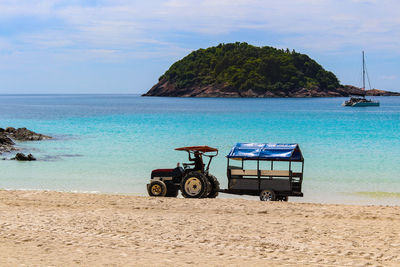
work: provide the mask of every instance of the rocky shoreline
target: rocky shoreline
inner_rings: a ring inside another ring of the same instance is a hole
[[[19,142],[30,141],[36,141],[52,139],[52,137],[34,132],[25,128],[18,128],[16,129],[12,127],[8,127],[4,129],[0,127],[0,155],[3,153],[10,152],[18,150],[15,146],[15,141],[21,141]],[[30,154],[26,156],[22,153],[18,153],[12,160],[28,161],[35,160],[37,159]]]
[[[282,90],[278,90],[262,92],[257,92],[250,89],[246,91],[238,91],[226,84],[202,85],[197,85],[185,88],[179,88],[174,84],[164,79],[162,79],[146,93],[141,96],[153,96],[176,97],[221,97],[230,98],[228,97],[237,98],[263,98],[286,97],[298,98],[319,97],[347,97],[351,95],[363,95],[364,93],[368,96],[400,96],[400,92],[393,92],[375,89],[367,90],[364,92],[361,88],[349,85],[339,88],[328,90],[317,87],[292,89],[287,91]]]

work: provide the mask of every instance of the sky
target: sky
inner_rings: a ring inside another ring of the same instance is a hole
[[[245,42],[258,46],[270,46],[292,50],[309,55],[326,69],[336,74],[342,84],[361,86],[361,51],[365,51],[368,71],[372,87],[385,90],[400,91],[400,1],[396,0],[197,0],[149,0],[145,1],[101,0],[17,0],[0,0],[0,94],[122,93],[131,94],[144,93],[154,85],[171,64],[195,50],[230,42]]]

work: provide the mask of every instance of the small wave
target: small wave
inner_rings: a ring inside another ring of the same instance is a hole
[[[59,155],[46,155],[39,158],[38,160],[42,161],[51,162],[62,160],[64,158],[81,157],[83,157],[83,155],[79,154],[63,154]]]
[[[386,192],[378,191],[376,192],[355,192],[354,194],[361,196],[369,197],[374,198],[400,198],[400,192]]]
[[[46,189],[28,188],[0,188],[0,190],[11,191],[21,191],[40,192],[50,192],[69,193],[78,193],[95,194],[104,194],[104,192],[91,190],[64,190]]]
[[[55,134],[51,135],[52,137],[52,139],[48,140],[45,141],[64,141],[73,140],[77,140],[81,139],[81,137],[77,135],[67,134]]]
[[[85,155],[79,154],[63,154],[58,156],[62,157],[82,157]]]
[[[83,190],[73,190],[69,191],[56,191],[59,192],[65,192],[78,193],[93,194],[103,194],[103,192],[99,191]]]

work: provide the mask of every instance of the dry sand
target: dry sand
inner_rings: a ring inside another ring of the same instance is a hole
[[[177,199],[91,194],[26,191],[0,191],[0,266],[96,266],[100,265],[117,266],[170,266],[191,265],[214,266],[282,266],[400,266],[400,207],[327,205],[276,202],[268,203],[253,200],[233,199]]]

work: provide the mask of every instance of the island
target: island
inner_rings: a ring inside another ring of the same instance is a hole
[[[400,93],[384,91],[375,89],[364,91],[360,88],[349,85],[341,85],[335,74],[326,70],[319,64],[308,56],[289,49],[278,49],[268,46],[258,47],[242,42],[222,44],[205,49],[200,49],[192,52],[182,59],[176,62],[160,77],[158,83],[142,96],[196,97],[344,97],[352,95],[370,95],[377,96],[400,95]]]

